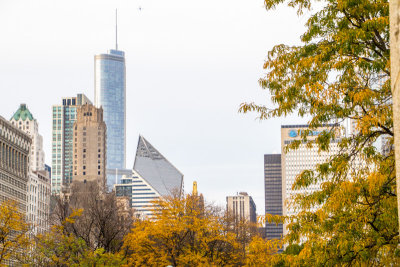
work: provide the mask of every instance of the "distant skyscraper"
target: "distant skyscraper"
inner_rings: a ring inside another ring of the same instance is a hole
[[[84,104],[91,103],[91,102],[84,94],[79,94],[75,97],[67,98],[62,98],[62,105],[55,105],[52,107],[53,119],[52,126],[53,124],[52,143],[52,159],[51,178],[52,194],[60,194],[63,185],[67,186],[72,182],[73,172],[73,126],[76,119],[76,111],[78,107]]]
[[[90,104],[81,105],[77,110],[76,120],[74,124],[74,137],[73,150],[74,160],[73,164],[74,168],[73,173],[73,183],[78,182],[96,182],[100,187],[104,189],[106,176],[105,168],[106,164],[106,126],[103,120],[103,112],[102,108],[97,108]]]
[[[106,54],[95,55],[95,107],[103,107],[104,119],[107,126],[107,169],[111,171],[113,169],[124,169],[126,164],[126,109],[126,85],[125,62],[124,52],[117,50],[111,50]],[[114,182],[113,177],[108,176],[108,183]]]
[[[227,211],[232,214],[235,218],[235,219],[248,221],[249,222],[256,223],[257,221],[256,210],[256,206],[251,196],[244,192],[240,192],[238,195],[234,196],[230,196],[226,197],[227,205]]]
[[[282,215],[282,183],[281,154],[265,154],[264,157],[264,172],[265,194],[265,214]],[[283,234],[283,228],[282,224],[270,223],[266,222],[265,229],[266,233],[265,234],[266,238],[271,239],[280,239]]]

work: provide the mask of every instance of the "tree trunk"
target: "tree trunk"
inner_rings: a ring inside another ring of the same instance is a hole
[[[398,202],[399,226],[400,228],[400,159],[400,0],[389,0],[390,32],[390,51],[391,73],[391,83],[393,99],[393,112],[394,134],[395,155],[396,167],[397,198]]]

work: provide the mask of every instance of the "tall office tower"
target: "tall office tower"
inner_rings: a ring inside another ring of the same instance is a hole
[[[296,140],[301,140],[301,131],[309,130],[309,125],[281,125],[281,145],[282,153],[281,157],[282,163],[282,192],[283,204],[283,215],[291,216],[297,214],[299,210],[298,211],[294,205],[288,206],[288,203],[294,195],[301,193],[311,193],[320,188],[320,183],[314,184],[304,189],[293,189],[292,187],[297,175],[301,173],[304,170],[311,169],[315,169],[316,165],[326,162],[332,156],[339,152],[339,148],[338,143],[340,142],[340,138],[343,136],[338,127],[336,131],[336,139],[332,141],[329,146],[329,151],[324,151],[318,152],[318,148],[315,144],[309,149],[304,142],[301,144],[298,149],[289,151],[284,153],[285,146]],[[325,127],[321,127],[316,130],[310,131],[308,135],[309,140],[315,139],[323,131],[328,131],[337,125],[330,124]],[[287,232],[286,226],[284,224],[284,236]]]
[[[11,199],[17,201],[19,204],[19,210],[25,214],[27,209],[27,190],[29,171],[29,160],[31,144],[31,138],[25,133],[14,126],[0,115],[0,203],[5,200]]]
[[[282,183],[281,154],[265,154],[264,157],[264,171],[265,193],[265,214],[278,215],[282,215]],[[281,224],[270,223],[266,222],[265,229],[265,235],[267,239],[278,239],[282,238],[283,232],[283,225]]]
[[[32,140],[32,143],[30,159],[30,170],[34,171],[43,170],[45,169],[44,164],[43,138],[38,131],[38,124],[36,119],[34,119],[31,113],[25,104],[21,104],[19,108],[10,119],[10,122],[15,126],[30,136]]]
[[[74,157],[73,168],[73,183],[78,182],[96,182],[100,187],[104,189],[106,176],[105,169],[106,171],[106,125],[103,119],[103,112],[102,108],[97,108],[90,104],[81,105],[77,110],[77,114],[73,132],[74,133],[73,152]]]
[[[126,85],[125,62],[124,51],[115,50],[111,50],[106,54],[95,55],[95,106],[98,108],[102,107],[104,112],[104,120],[107,126],[107,169],[109,174],[107,178],[109,185],[113,184],[115,180],[113,176],[117,169],[124,169],[126,164],[126,116]]]
[[[162,196],[169,195],[173,193],[182,194],[183,188],[183,174],[175,167],[158,151],[142,136],[139,136],[139,140],[133,169],[142,177]]]
[[[52,153],[51,184],[52,194],[60,194],[63,186],[68,186],[72,182],[73,170],[73,125],[76,119],[76,111],[78,107],[84,104],[92,104],[90,100],[83,94],[79,94],[75,97],[65,98],[62,99],[62,105],[54,105],[52,108],[53,123],[52,142]]]
[[[19,108],[10,119],[10,122],[15,126],[30,136],[32,140],[30,159],[30,166],[28,178],[27,197],[27,206],[26,217],[33,227],[32,232],[33,234],[42,233],[48,230],[49,225],[48,222],[50,210],[50,192],[51,188],[50,181],[50,174],[45,170],[43,144],[43,139],[39,132],[38,124],[25,104],[21,104]]]
[[[228,196],[226,197],[227,205],[227,211],[233,215],[238,220],[243,220],[254,223],[257,223],[256,206],[251,196],[250,196],[245,192],[240,192],[238,195],[234,196]]]

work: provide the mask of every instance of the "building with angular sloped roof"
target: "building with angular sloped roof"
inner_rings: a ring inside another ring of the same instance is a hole
[[[161,196],[169,195],[176,192],[181,194],[183,190],[183,174],[173,165],[156,149],[142,136],[139,136],[139,140],[133,169],[134,168],[140,176],[144,178]]]
[[[160,198],[173,194],[183,194],[183,174],[175,167],[157,150],[142,136],[139,136],[139,140],[135,160],[134,167],[130,175],[123,175],[120,183],[114,184],[114,188],[117,198],[127,198],[137,217],[146,217],[154,215],[154,201]]]

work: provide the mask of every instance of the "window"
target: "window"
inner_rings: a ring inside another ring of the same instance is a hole
[[[98,152],[101,152],[101,149],[98,149]]]
[[[83,158],[86,158],[86,156],[87,155],[83,154]],[[75,154],[75,156],[76,156],[76,155]]]
[[[86,169],[86,166],[83,166],[83,169]]]
[[[102,174],[100,173],[102,172],[98,171],[98,175]]]
[[[99,164],[98,169],[100,169],[100,165]]]
[[[101,158],[101,156],[102,155],[98,154],[98,158]]]
[[[86,172],[83,172],[83,175],[86,175]]]
[[[83,149],[84,154],[86,151],[86,149]]]

